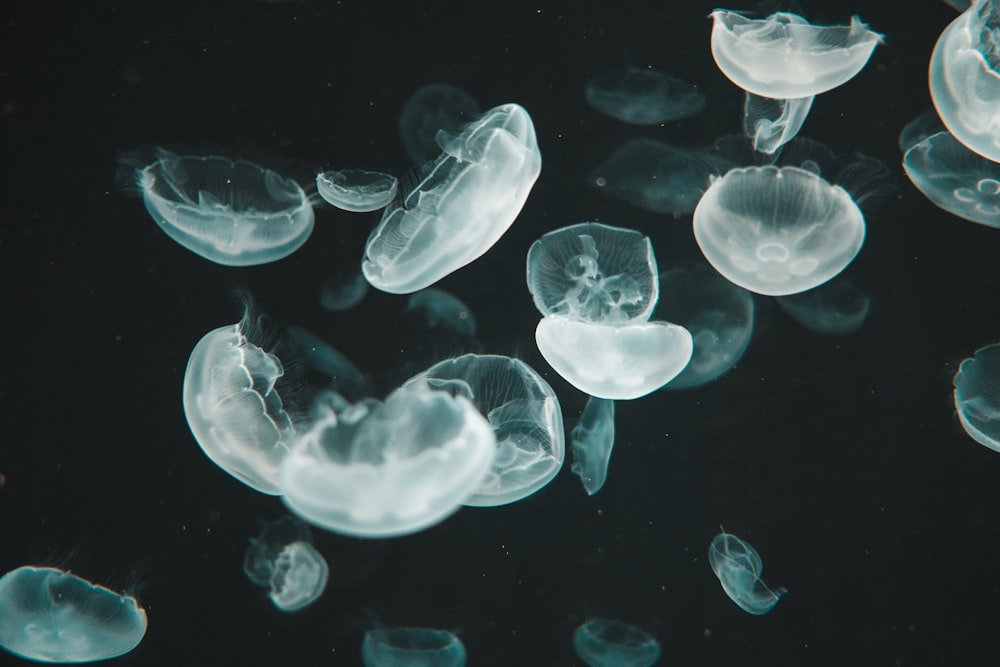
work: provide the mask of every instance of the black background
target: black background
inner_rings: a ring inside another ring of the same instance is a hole
[[[529,243],[548,230],[591,219],[638,229],[651,236],[661,270],[698,255],[688,217],[654,216],[587,187],[585,173],[616,146],[635,135],[700,146],[740,128],[742,96],[710,59],[707,2],[434,3],[342,2],[63,3],[22,1],[4,5],[0,38],[3,169],[0,208],[0,343],[0,572],[25,564],[54,564],[113,587],[136,590],[149,615],[149,633],[121,665],[358,664],[361,636],[374,624],[442,627],[460,632],[472,665],[574,665],[571,632],[585,617],[606,616],[638,624],[657,636],[670,665],[995,665],[999,651],[1000,455],[971,441],[955,419],[950,382],[960,360],[1000,337],[1000,231],[952,217],[929,204],[903,176],[896,140],[902,125],[929,107],[925,70],[935,38],[956,13],[942,2],[804,1],[799,8],[814,22],[844,22],[855,12],[888,38],[855,80],[818,98],[801,133],[842,152],[861,151],[884,161],[894,172],[899,192],[869,217],[867,242],[849,272],[874,301],[863,330],[842,338],[813,334],[758,297],[756,334],[740,366],[710,386],[617,403],[618,438],[606,487],[589,499],[566,467],[547,488],[520,503],[493,509],[466,509],[418,535],[383,541],[354,540],[317,531],[316,545],[332,564],[332,583],[321,601],[298,614],[282,615],[240,572],[246,541],[285,508],[227,476],[203,455],[188,431],[180,402],[187,354],[203,334],[240,316],[230,290],[245,285],[276,320],[304,326],[323,336],[378,380],[383,395],[412,370],[450,353],[403,313],[406,298],[374,292],[346,315],[322,311],[316,299],[323,280],[359,257],[375,215],[346,214],[320,206],[312,239],[292,257],[247,269],[213,265],[169,240],[115,178],[118,154],[145,146],[169,146],[256,160],[307,183],[319,167],[358,167],[398,172],[409,166],[396,127],[402,104],[423,83],[450,82],[472,93],[484,109],[513,100],[532,114],[543,158],[542,174],[515,225],[486,256],[438,283],[472,306],[483,351],[518,356],[543,373],[558,393],[569,429],[586,399],[552,372],[536,351],[532,334],[538,317],[524,283],[524,259]],[[700,116],[660,127],[634,129],[590,109],[582,96],[587,78],[625,64],[658,68],[698,84],[710,101]],[[726,598],[705,557],[720,524],[761,551],[767,582],[790,590],[768,616],[751,618]]]

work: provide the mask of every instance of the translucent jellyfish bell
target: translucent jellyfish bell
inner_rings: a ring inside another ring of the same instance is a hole
[[[351,212],[370,212],[384,207],[391,202],[397,193],[398,182],[395,177],[387,174],[358,169],[320,172],[316,177],[317,191],[326,202],[340,209]]]
[[[845,190],[802,168],[765,166],[733,169],[712,183],[696,207],[693,220],[695,238],[706,258],[719,273],[732,282],[751,291],[766,295],[794,294],[821,285],[842,271],[860,251],[865,237],[865,221],[860,209]]]
[[[977,442],[1000,453],[1000,344],[992,344],[979,349],[973,357],[964,360],[954,378],[954,401],[958,417],[966,433]]]
[[[930,60],[929,78],[931,97],[941,119],[954,137],[969,149],[994,162],[1000,162],[1000,4],[995,0],[977,0],[944,30],[938,39]]]
[[[23,566],[0,576],[0,647],[12,654],[31,661],[51,663],[83,663],[110,659],[130,652],[140,643],[147,629],[147,615],[133,597],[122,595],[56,568]]]
[[[404,105],[399,118],[399,133],[408,155],[413,162],[422,163],[435,158],[441,150],[437,142],[437,133],[443,129],[450,132],[456,131],[469,122],[479,116],[481,112],[478,103],[472,95],[457,86],[441,83],[432,83],[421,87],[410,97]]]
[[[608,468],[615,440],[614,401],[591,396],[587,402],[579,421],[570,434],[574,462],[571,467],[571,472],[579,477],[588,495],[593,495],[601,489],[606,481]]]
[[[452,396],[449,392],[435,390],[420,382],[395,390],[383,403],[370,399],[350,405],[337,394],[325,394],[318,399],[311,428],[299,436],[281,465],[280,478],[283,500],[292,511],[310,523],[338,533],[362,537],[389,537],[417,532],[439,522],[456,511],[466,499],[480,487],[492,465],[496,452],[496,439],[492,426],[463,395]]]
[[[706,98],[695,86],[673,75],[651,69],[628,67],[607,72],[588,80],[585,90],[586,99],[592,107],[624,122],[639,125],[654,125],[691,116],[697,113],[705,106]]]
[[[326,587],[329,574],[329,568],[325,559],[312,545],[311,532],[305,524],[293,517],[283,517],[266,525],[257,538],[251,539],[244,558],[244,572],[253,583],[269,590],[269,597],[278,609],[285,612],[300,611],[320,598]]]
[[[873,31],[855,15],[848,26],[820,26],[811,24],[801,16],[786,12],[777,12],[763,19],[752,19],[730,10],[719,9],[712,12],[713,26],[711,38],[712,55],[723,74],[739,87],[756,95],[778,99],[787,99],[814,96],[839,86],[851,79],[864,67],[876,46],[883,41],[883,35]]]
[[[291,254],[305,243],[313,230],[314,216],[312,205],[303,189],[294,181],[253,163],[216,156],[180,156],[161,150],[156,161],[135,172],[147,211],[168,236],[189,250],[211,261],[228,266],[243,266],[263,264],[279,260]]]
[[[659,660],[661,653],[661,647],[655,637],[638,627],[618,620],[606,619],[591,619],[577,628],[573,636],[573,644],[575,652],[588,667],[649,667]]]
[[[762,615],[771,611],[781,597],[788,591],[782,587],[774,589],[768,587],[761,579],[762,561],[756,550],[746,542],[731,534],[722,532],[713,539],[709,551],[709,562],[713,571],[719,579],[726,594],[743,610],[754,615]]]
[[[365,667],[465,667],[467,659],[466,651],[464,645],[456,635],[445,630],[411,627],[396,627],[394,628],[378,628],[367,632],[362,642],[362,660]]]

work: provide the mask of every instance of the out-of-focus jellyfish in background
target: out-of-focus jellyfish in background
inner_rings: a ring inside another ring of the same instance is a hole
[[[492,467],[478,489],[463,501],[466,506],[496,506],[518,501],[535,493],[556,476],[565,459],[565,437],[560,407],[554,391],[542,377],[524,362],[507,356],[468,354],[440,362],[411,379],[408,383],[419,382],[465,395],[488,420],[494,429],[497,451]]]
[[[973,357],[963,360],[954,378],[954,401],[959,420],[967,434],[977,442],[996,451],[1000,451],[1000,344],[992,344],[978,349]]]
[[[931,97],[942,121],[954,138],[971,150],[994,162],[1000,162],[1000,4],[995,0],[977,0],[944,30],[938,40],[930,59],[929,76]]]
[[[226,266],[243,266],[265,264],[287,257],[304,244],[313,230],[314,214],[311,202],[301,186],[293,180],[250,162],[216,156],[178,155],[160,149],[154,162],[135,171],[135,177],[148,212],[166,234],[184,247],[209,260]]]
[[[654,316],[679,324],[691,333],[693,341],[693,353],[690,361],[680,374],[664,386],[665,389],[684,389],[703,385],[716,379],[734,367],[744,355],[752,338],[755,318],[754,300],[749,292],[724,279],[706,264],[670,269],[660,274],[661,294]]]
[[[841,275],[822,285],[807,291],[792,295],[775,297],[779,306],[793,319],[806,328],[817,333],[829,335],[844,335],[856,332],[864,325],[871,309],[871,297],[848,277]]]
[[[637,138],[627,142],[615,150],[608,158],[589,173],[587,182],[602,192],[654,213],[677,214],[691,213],[710,183],[712,176],[723,173],[735,165],[721,162],[702,149],[680,148],[649,138]]]
[[[426,288],[411,295],[407,301],[406,310],[418,313],[431,328],[444,327],[459,335],[470,337],[475,336],[477,327],[475,318],[470,308],[458,298],[446,291],[434,288]]]
[[[746,542],[735,536],[723,531],[713,539],[708,552],[710,566],[719,579],[726,594],[743,610],[753,615],[762,615],[771,611],[781,596],[788,591],[782,587],[771,589],[761,579],[763,568],[762,561],[756,550]]]
[[[369,284],[361,272],[359,267],[349,267],[331,276],[325,280],[321,288],[319,298],[320,306],[326,310],[337,312],[349,310],[359,304],[367,294],[369,288]]]
[[[356,169],[335,171],[325,171],[316,175],[317,192],[328,203],[339,209],[351,212],[368,212],[380,209],[389,204],[395,196],[398,188],[398,180],[393,176],[379,172]]]
[[[590,396],[580,417],[579,421],[570,434],[573,461],[571,472],[579,477],[588,495],[593,495],[599,491],[605,483],[615,439],[615,418],[614,401]]]
[[[133,597],[119,594],[70,573],[51,567],[22,566],[0,576],[0,647],[12,654],[31,661],[50,663],[83,663],[110,659],[130,652],[140,643],[147,629],[147,615]]]
[[[973,1],[969,0],[944,0],[946,4],[947,4],[959,11],[964,11],[970,7]]]
[[[285,344],[296,360],[297,367],[306,373],[313,375],[316,380],[315,384],[322,389],[331,390],[350,400],[356,400],[373,395],[372,382],[349,358],[319,336],[301,327],[290,326],[285,329]]]
[[[755,151],[769,155],[773,155],[784,145],[795,138],[809,114],[815,96],[787,99],[776,99],[759,96],[746,91],[744,109],[744,133],[751,143]]]
[[[865,236],[865,221],[861,210],[844,189],[831,184],[813,172],[801,168],[765,166],[734,169],[712,183],[695,210],[693,224],[696,241],[709,262],[724,277],[743,288],[765,295],[786,295],[804,291],[823,284],[845,269],[861,249]]]
[[[274,495],[281,493],[277,482],[278,468],[287,451],[287,438],[294,433],[293,419],[282,399],[279,384],[286,372],[279,358],[263,347],[275,337],[266,330],[268,324],[257,313],[249,296],[244,294],[244,313],[239,323],[214,329],[198,342],[190,355],[183,380],[183,407],[188,424],[197,442],[209,459],[235,478],[262,493]]]
[[[589,667],[649,667],[659,660],[661,653],[660,643],[651,634],[636,626],[617,620],[597,618],[589,620],[576,629],[573,636],[573,646],[577,655]]]
[[[441,149],[437,142],[437,133],[441,130],[453,133],[480,115],[480,109],[478,103],[472,95],[457,86],[441,83],[423,85],[410,97],[404,105],[399,118],[399,133],[409,158],[415,163],[421,164],[435,158],[440,153]]]
[[[876,46],[883,41],[883,36],[873,31],[855,15],[848,26],[828,26],[812,25],[803,17],[787,12],[777,12],[763,19],[753,19],[731,10],[719,9],[712,12],[713,26],[711,37],[711,51],[717,65],[724,75],[743,90],[760,96],[778,99],[788,99],[814,96],[839,86],[851,79],[864,67]]]
[[[463,643],[454,633],[444,630],[414,627],[394,627],[392,628],[377,628],[366,632],[362,642],[362,660],[365,667],[465,667],[467,659],[466,650]]]
[[[494,461],[497,447],[493,427],[464,395],[433,389],[424,383],[412,383],[391,393],[383,404],[371,398],[352,405],[335,393],[320,394],[313,410],[311,427],[296,438],[279,471],[284,502],[293,512],[310,523],[337,533],[362,537],[390,537],[417,532],[441,521],[456,511],[481,486]]]
[[[324,593],[330,570],[324,558],[312,545],[312,534],[307,525],[292,517],[283,517],[265,525],[258,538],[252,538],[245,553],[243,570],[250,581],[261,587],[269,589],[269,597],[278,609],[285,612],[299,611],[316,601]]]
[[[675,76],[649,68],[628,67],[610,71],[592,78],[586,83],[585,96],[589,104],[597,110],[627,123],[639,125],[654,125],[695,115],[705,106],[706,98],[695,86]]]
[[[438,139],[444,151],[437,159],[422,166],[401,187],[396,200],[387,207],[381,220],[368,239],[361,269],[369,282],[378,289],[393,293],[410,293],[422,289],[480,257],[500,239],[520,212],[541,169],[541,159],[531,118],[522,106],[506,104],[490,110],[455,134],[439,133]]]

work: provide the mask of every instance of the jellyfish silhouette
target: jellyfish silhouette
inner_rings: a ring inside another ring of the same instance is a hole
[[[369,212],[383,208],[392,201],[397,192],[398,182],[395,176],[359,169],[320,172],[316,177],[317,191],[326,202],[342,210],[353,212]]]
[[[312,535],[307,525],[296,518],[285,516],[265,525],[257,538],[252,538],[244,556],[244,572],[255,585],[269,589],[269,597],[277,608],[285,612],[299,611],[315,602],[324,592],[329,574],[329,568],[325,559],[312,545]]]
[[[1000,344],[992,344],[981,348],[970,358],[963,360],[954,378],[954,402],[959,420],[967,434],[977,442],[995,451],[1000,451]]]
[[[661,653],[660,644],[652,635],[638,627],[619,620],[607,619],[591,619],[577,628],[573,636],[573,644],[575,652],[588,667],[649,667],[659,660]]]
[[[727,595],[743,610],[753,615],[762,615],[771,611],[778,601],[788,590],[782,587],[772,589],[761,580],[762,561],[756,550],[746,542],[735,536],[724,531],[713,539],[709,549],[709,563]]]
[[[588,102],[595,109],[627,123],[639,125],[654,125],[691,116],[699,112],[706,105],[706,97],[693,85],[673,75],[651,69],[629,67],[613,70],[591,78],[586,84],[585,95]]]
[[[463,643],[454,633],[444,630],[414,627],[394,627],[392,628],[377,628],[366,632],[362,642],[362,660],[365,667],[465,667],[467,658],[466,651]]]

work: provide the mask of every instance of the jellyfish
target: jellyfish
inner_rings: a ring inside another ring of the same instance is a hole
[[[313,546],[311,532],[306,524],[292,517],[285,516],[265,525],[258,537],[251,540],[244,557],[244,572],[255,585],[269,589],[269,597],[278,609],[285,612],[299,611],[316,601],[324,592],[329,574],[327,562]]]
[[[615,438],[614,401],[590,396],[578,422],[570,434],[574,462],[571,467],[571,472],[579,477],[588,495],[594,495],[602,488],[606,480],[608,468]]]
[[[410,534],[436,524],[454,513],[481,485],[492,466],[497,448],[493,428],[464,395],[433,389],[425,383],[413,383],[395,390],[382,404],[371,398],[352,404],[333,392],[318,396],[310,428],[298,435],[280,468],[280,482],[285,504],[296,514],[312,524],[343,535],[379,538]]]
[[[518,104],[506,104],[494,108],[456,134],[439,133],[438,140],[444,151],[437,159],[422,166],[401,187],[396,200],[386,208],[380,221],[369,237],[362,265],[363,274],[374,287],[390,293],[411,293],[422,289],[480,257],[500,239],[520,212],[541,169],[541,159],[530,115]]]
[[[576,653],[588,667],[648,667],[655,664],[660,658],[661,648],[657,639],[641,628],[618,620],[597,618],[589,620],[576,629],[573,636],[573,646]]]
[[[369,212],[383,208],[393,200],[399,187],[396,177],[387,174],[358,169],[336,171],[327,171],[317,174],[316,182],[319,195],[330,204],[340,209],[351,212]]]
[[[861,210],[845,190],[802,168],[765,166],[733,169],[712,183],[695,210],[693,224],[696,241],[710,264],[728,280],[748,290],[765,295],[785,295],[804,291],[822,284],[841,272],[859,252],[865,237],[865,221]]]
[[[341,312],[352,309],[360,303],[368,293],[369,285],[357,266],[348,269],[344,269],[326,279],[321,288],[319,299],[320,306],[326,310],[337,312]]]
[[[6,573],[0,579],[0,647],[12,654],[30,661],[53,663],[81,663],[105,660],[129,653],[140,643],[147,629],[147,616],[134,597],[120,594],[65,571],[50,567],[22,566]]]
[[[951,23],[941,34],[932,53],[929,69],[929,83],[932,100],[943,123],[956,140],[972,151],[994,162],[1000,162],[1000,7],[995,0],[975,0],[970,7]]]
[[[476,320],[470,308],[463,302],[453,295],[445,291],[434,288],[426,288],[411,295],[407,302],[406,310],[419,313],[431,328],[442,327],[448,329],[461,336],[474,337],[476,332]]]
[[[480,108],[474,97],[464,90],[454,85],[439,83],[423,85],[410,97],[404,105],[399,118],[399,132],[408,156],[415,163],[421,164],[433,159],[439,154],[441,149],[437,142],[437,133],[441,130],[452,132],[459,129],[480,115]]]
[[[760,96],[783,100],[814,96],[840,86],[858,74],[867,62],[876,46],[883,42],[883,35],[873,31],[855,15],[848,26],[818,26],[795,14],[784,12],[777,12],[763,19],[748,18],[735,11],[720,9],[712,12],[713,26],[711,37],[711,49],[714,60],[724,75],[743,90]]]
[[[279,383],[286,372],[279,358],[263,347],[268,335],[249,298],[245,296],[243,316],[239,323],[218,328],[205,335],[196,345],[189,358],[183,381],[183,403],[185,416],[196,441],[210,460],[241,482],[262,493],[276,495],[280,493],[277,478],[278,468],[287,451],[287,439],[294,431],[293,420],[282,398]]]
[[[754,150],[772,156],[784,145],[796,137],[811,109],[814,96],[791,99],[775,99],[762,97],[746,91],[744,109],[744,133],[753,145]]]
[[[782,587],[771,589],[760,579],[763,568],[761,558],[755,549],[745,541],[723,530],[711,543],[709,551],[709,562],[713,571],[719,579],[725,592],[741,609],[753,615],[763,615],[771,611],[778,601],[788,591]]]
[[[864,325],[871,309],[871,297],[848,277],[842,275],[820,286],[798,294],[776,297],[779,306],[793,319],[806,328],[817,333],[828,335],[844,335],[856,332]]]
[[[595,109],[627,123],[638,125],[654,125],[695,115],[706,105],[706,98],[695,86],[675,76],[652,69],[629,67],[613,70],[592,78],[586,83],[585,94],[588,103]]]
[[[295,357],[298,368],[310,372],[324,389],[333,390],[351,401],[373,395],[373,390],[370,379],[345,355],[317,335],[301,327],[289,326],[286,330],[285,343],[289,352]]]
[[[433,386],[447,389],[451,387],[468,398],[489,421],[494,430],[497,450],[493,465],[478,489],[463,501],[464,506],[496,506],[515,502],[534,494],[553,479],[563,464],[565,453],[565,438],[560,407],[554,392],[547,382],[529,366],[520,360],[500,355],[468,354],[437,363],[407,382],[425,382]]]
[[[444,630],[414,627],[395,627],[393,628],[378,628],[366,632],[362,642],[362,660],[365,667],[465,667],[467,658],[466,651],[463,643],[454,633]]]
[[[179,244],[210,261],[227,266],[248,266],[274,262],[290,255],[305,243],[313,230],[314,216],[311,202],[299,183],[250,162],[215,156],[177,155],[161,149],[157,153],[158,159],[134,173],[148,213],[167,235]]]
[[[1000,453],[1000,344],[991,344],[978,349],[973,357],[963,360],[954,378],[954,402],[959,420],[964,430],[974,441]]]

